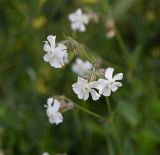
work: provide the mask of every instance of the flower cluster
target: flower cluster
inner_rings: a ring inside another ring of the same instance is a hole
[[[79,99],[86,100],[91,96],[94,101],[99,99],[102,95],[105,96],[110,96],[112,92],[114,92],[120,87],[122,87],[122,83],[119,81],[123,79],[123,73],[119,73],[113,76],[114,68],[108,67],[110,68],[105,69],[105,72],[103,69],[103,75],[98,74],[96,73],[100,73],[101,69],[97,68],[97,66],[92,64],[88,61],[85,61],[79,58],[77,58],[72,66],[72,71],[78,75],[78,79],[77,82],[72,85],[72,89]],[[52,67],[57,68],[61,68],[66,64],[69,62],[69,55],[68,51],[73,51],[75,50],[70,47],[75,47],[73,46],[68,46],[63,42],[56,44],[56,36],[50,35],[47,37],[47,41],[45,41],[44,46],[43,48],[46,53],[43,58],[44,58],[44,61],[49,63]],[[68,110],[73,108],[72,104],[65,105],[56,99],[50,98],[47,101],[47,105],[45,105],[47,115],[51,124],[55,124],[57,125],[63,122],[63,117],[61,113],[63,111]],[[83,13],[81,9],[79,9],[73,13],[69,14],[68,18],[71,22],[71,26],[72,30],[77,31],[84,32],[86,29],[85,25],[87,25],[90,19],[88,15]],[[76,47],[79,45],[77,43]],[[74,52],[72,53],[75,54]]]
[[[101,78],[96,81],[89,81],[82,78],[78,77],[78,81],[74,84],[72,86],[73,90],[77,95],[79,99],[87,100],[89,97],[89,92],[91,95],[93,100],[98,100],[100,97],[100,95],[109,96],[111,95],[111,92],[115,92],[118,88],[118,87],[122,87],[122,83],[117,81],[118,80],[122,80],[123,78],[123,73],[120,73],[116,74],[113,78],[113,73],[114,69],[109,67],[109,68],[106,69],[105,74],[105,79],[103,79]],[[99,91],[99,93],[96,92]]]
[[[111,92],[115,92],[118,88],[118,87],[122,87],[122,83],[117,81],[124,79],[123,78],[123,73],[120,73],[116,74],[113,78],[113,73],[114,69],[109,67],[109,68],[106,69],[105,75],[105,79],[101,79],[101,78],[97,81],[98,85],[98,87],[99,93],[105,96],[110,96]]]

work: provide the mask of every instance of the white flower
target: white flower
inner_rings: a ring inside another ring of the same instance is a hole
[[[49,153],[48,152],[44,152],[44,153],[41,154],[43,155],[49,155]]]
[[[72,30],[76,31],[77,30],[81,31],[79,32],[84,32],[86,30],[85,25],[88,24],[89,20],[88,16],[85,14],[83,14],[81,9],[77,9],[74,13],[69,14],[69,16],[68,17],[71,22],[71,26]]]
[[[72,71],[78,74],[78,75],[82,75],[81,76],[86,72],[92,69],[92,64],[88,61],[84,61],[79,58],[77,58],[76,61],[72,66]]]
[[[60,102],[59,101],[55,99],[54,101],[54,105],[53,102],[53,98],[48,98],[47,103],[48,104],[44,106],[47,108],[46,111],[48,118],[49,116],[49,121],[52,125],[54,122],[57,126],[58,124],[63,122],[63,117],[61,113],[59,111],[60,106]]]
[[[114,69],[109,67],[109,68],[106,69],[105,75],[106,79],[100,79],[96,82],[98,83],[99,94],[103,94],[105,96],[110,96],[112,90],[112,92],[114,92],[119,88],[117,87],[122,87],[122,83],[121,82],[117,82],[117,80],[122,80],[123,78],[123,73],[120,73],[116,74],[113,78],[113,73]]]
[[[62,68],[64,65],[64,64],[68,62],[68,60],[67,47],[61,43],[58,44],[56,48],[56,46],[55,39],[56,41],[56,36],[49,35],[47,38],[48,41],[45,41],[45,43],[43,49],[46,53],[47,52],[47,54],[45,54],[43,58],[44,58],[44,61],[49,62],[52,67],[58,68]]]
[[[91,95],[93,100],[98,100],[100,96],[96,91],[94,88],[97,88],[97,82],[93,81],[95,82],[87,82],[89,81],[82,78],[78,77],[78,79],[77,83],[73,84],[72,86],[73,90],[77,95],[79,99],[87,100],[89,97],[89,92]]]

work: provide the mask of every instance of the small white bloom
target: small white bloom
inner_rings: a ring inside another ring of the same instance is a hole
[[[110,18],[106,21],[106,31],[107,29],[106,37],[109,39],[113,38],[115,36],[116,32],[115,24],[114,19]]]
[[[72,30],[75,30],[73,31],[79,30],[80,32],[84,32],[86,30],[85,25],[87,25],[89,21],[89,19],[87,15],[82,13],[82,10],[81,9],[77,9],[74,13],[69,14],[69,16],[68,17],[71,22],[71,26]]]
[[[45,54],[43,58],[44,58],[44,61],[49,62],[52,67],[58,68],[62,68],[68,61],[67,47],[61,43],[58,44],[56,48],[56,46],[55,39],[56,41],[56,36],[49,35],[47,38],[48,41],[45,41],[45,43],[43,49],[46,53],[47,52],[47,54]]]
[[[77,74],[82,76],[83,74],[92,69],[92,64],[88,61],[84,61],[79,58],[77,58],[76,61],[72,66],[72,71],[76,73],[77,73]]]
[[[96,91],[95,88],[97,89],[97,82],[93,81],[95,82],[87,82],[89,81],[82,78],[78,77],[78,79],[77,83],[73,84],[72,86],[73,90],[77,95],[79,99],[87,100],[89,97],[89,92],[91,95],[93,100],[98,100],[100,96]]]
[[[49,155],[49,153],[48,152],[44,152],[44,153],[41,154],[43,155]]]
[[[53,98],[48,98],[47,103],[48,104],[44,106],[47,108],[46,111],[48,118],[49,116],[49,121],[52,125],[54,122],[57,126],[58,124],[63,122],[63,117],[61,113],[59,111],[60,106],[60,102],[59,101],[55,99],[54,101],[54,105],[53,102]]]
[[[117,80],[122,80],[123,78],[123,73],[120,73],[116,74],[113,78],[113,73],[114,69],[109,67],[109,68],[106,69],[105,75],[106,79],[99,79],[97,83],[98,83],[99,94],[103,94],[105,96],[110,96],[112,90],[112,92],[114,92],[119,88],[117,87],[122,87],[122,83],[121,82],[117,82]]]

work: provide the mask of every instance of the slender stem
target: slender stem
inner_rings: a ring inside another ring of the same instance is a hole
[[[118,150],[119,148],[119,153],[120,155],[124,155],[123,152],[121,145],[119,134],[116,126],[112,118],[113,117],[111,117],[110,122],[112,126],[113,130],[114,134],[113,132],[115,139],[115,140],[117,144]],[[108,111],[110,115],[111,116],[112,116],[112,111],[110,102],[109,97],[106,97],[106,100]]]
[[[97,118],[102,120],[106,120],[108,119],[102,116],[87,109],[73,102],[73,101],[66,97],[62,96],[62,98],[71,103],[75,106],[74,107],[84,112]]]
[[[77,36],[76,31],[73,31],[72,36],[76,41]]]
[[[106,118],[102,116],[87,109],[74,103],[74,106],[78,109],[86,113],[95,117],[99,119],[106,120],[108,120]]]

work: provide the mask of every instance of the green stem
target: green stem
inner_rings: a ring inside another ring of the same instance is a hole
[[[65,100],[73,104],[75,108],[76,108],[84,112],[97,118],[102,120],[106,120],[108,119],[102,116],[87,109],[73,102],[73,101],[66,97],[62,96],[63,100]]]
[[[104,98],[106,99],[107,106],[109,114],[111,117],[110,122],[112,126],[113,130],[114,134],[113,132],[115,139],[115,140],[117,144],[118,150],[119,148],[119,153],[120,155],[124,155],[123,152],[121,145],[119,134],[116,126],[112,118],[112,111],[110,102],[109,97]]]
[[[74,106],[78,109],[84,112],[97,118],[103,120],[108,120],[106,118],[102,116],[87,109],[74,103]]]
[[[72,37],[73,37],[75,41],[77,37],[76,31],[73,31],[72,33]]]

